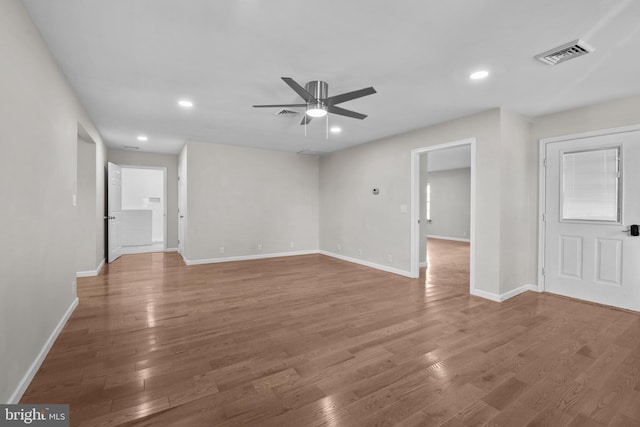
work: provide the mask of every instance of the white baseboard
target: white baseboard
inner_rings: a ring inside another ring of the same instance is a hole
[[[392,267],[367,261],[349,257],[339,254],[322,250],[318,252],[323,255],[329,256],[335,258],[345,261],[362,265],[372,268],[392,273],[411,278],[414,278],[409,271],[407,271]]]
[[[420,262],[419,265],[420,268],[425,267],[429,266],[427,265],[429,264],[425,261],[426,262]]]
[[[79,299],[76,297],[58,323],[41,350],[25,374],[15,390],[10,397],[7,403],[10,404],[17,404],[20,400],[39,369],[55,341],[62,330],[75,309],[78,305]]]
[[[178,252],[178,248],[176,247],[174,248],[166,248],[165,252]]]
[[[225,257],[206,259],[202,259],[190,260],[183,256],[183,259],[186,265],[196,265],[227,262],[236,261],[253,260],[271,258],[294,256],[313,254],[318,254],[319,250],[311,250],[309,251],[299,251],[279,253],[258,254],[239,256]]]
[[[466,238],[460,238],[444,236],[434,235],[427,235],[427,238],[431,238],[438,239],[456,241],[465,242],[469,243],[470,241],[470,239]]]
[[[86,271],[81,271],[76,273],[76,278],[85,277],[94,277],[98,275],[104,266],[105,262],[105,259],[102,259],[98,266],[97,266],[96,270]]]
[[[505,301],[522,293],[528,291],[532,291],[539,292],[538,287],[534,285],[528,284],[529,285],[524,285],[510,291],[506,292],[502,294],[496,294],[476,289],[471,290],[470,294],[477,296],[497,302],[501,302]]]

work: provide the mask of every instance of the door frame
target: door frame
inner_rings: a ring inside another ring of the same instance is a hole
[[[601,136],[638,131],[640,131],[640,124],[589,131],[544,138],[539,139],[539,163],[538,168],[539,182],[538,186],[539,190],[538,211],[538,287],[538,292],[542,292],[546,291],[544,270],[545,266],[546,244],[545,234],[546,234],[545,216],[546,210],[546,152],[547,144],[579,139]]]
[[[418,236],[420,229],[419,219],[420,215],[420,155],[432,151],[465,145],[470,145],[471,166],[470,177],[470,269],[469,277],[470,283],[470,293],[473,294],[475,290],[475,262],[476,258],[475,254],[476,248],[475,240],[476,226],[476,137],[458,140],[436,145],[413,149],[411,153],[411,215],[410,219],[411,223],[411,232],[410,277],[415,278],[419,278],[419,265],[420,261],[419,256],[420,246]]]
[[[118,164],[121,168],[134,169],[144,169],[159,170],[163,171],[163,223],[164,231],[163,248],[163,252],[167,252],[168,236],[168,223],[167,218],[168,214],[167,203],[167,193],[168,181],[167,177],[168,173],[167,167],[157,166],[150,166],[127,164]]]

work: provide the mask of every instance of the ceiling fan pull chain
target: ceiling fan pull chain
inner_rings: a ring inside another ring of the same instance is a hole
[[[329,137],[329,125],[328,123],[329,117],[328,113],[325,117],[326,117],[326,138],[328,141]]]

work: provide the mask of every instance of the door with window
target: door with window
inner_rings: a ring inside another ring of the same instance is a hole
[[[545,147],[545,161],[544,261],[543,272],[545,290],[549,292],[618,307],[640,311],[640,239],[637,228],[640,221],[640,131],[635,131],[548,143]]]

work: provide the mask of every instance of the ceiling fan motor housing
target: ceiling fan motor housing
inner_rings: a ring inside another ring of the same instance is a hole
[[[310,93],[315,99],[318,103],[309,103],[309,107],[314,108],[323,109],[324,103],[320,101],[328,97],[328,85],[325,81],[314,80],[306,83],[305,87],[306,91]]]

